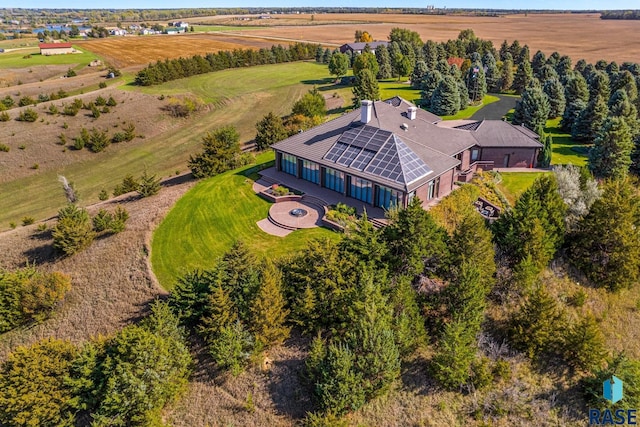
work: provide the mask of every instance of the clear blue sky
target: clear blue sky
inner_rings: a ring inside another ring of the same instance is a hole
[[[538,9],[583,10],[640,9],[640,1],[636,0],[492,0],[408,0],[401,2],[394,0],[255,0],[224,0],[220,1],[194,0],[113,0],[109,1],[101,0],[92,2],[84,0],[6,0],[0,6],[4,8],[63,8],[78,9],[95,8],[105,9],[150,8],[154,9],[167,8],[194,8],[205,7],[209,8],[240,7],[313,7],[317,6],[334,7],[346,6],[351,7],[424,7],[431,5],[441,8],[522,9],[533,8]]]

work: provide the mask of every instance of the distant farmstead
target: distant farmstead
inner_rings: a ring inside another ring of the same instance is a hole
[[[54,55],[74,53],[74,50],[71,43],[40,43],[39,46],[41,55],[45,55],[46,56],[50,55]]]
[[[389,43],[385,41],[375,41],[373,42],[367,42],[349,43],[342,45],[339,49],[341,53],[362,54],[367,45],[371,51],[375,53],[375,50],[377,47],[383,45],[388,47]]]

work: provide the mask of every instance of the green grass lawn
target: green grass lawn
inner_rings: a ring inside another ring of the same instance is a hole
[[[306,247],[309,240],[315,238],[326,237],[338,239],[340,234],[324,228],[298,230],[283,238],[270,235],[259,229],[256,222],[266,218],[271,204],[260,197],[252,190],[253,181],[247,177],[258,169],[253,165],[219,175],[200,182],[179,200],[155,232],[152,243],[152,263],[154,272],[162,285],[169,290],[174,286],[175,280],[179,275],[196,268],[210,268],[218,257],[228,250],[235,241],[242,240],[251,248],[252,252],[265,257],[274,258],[293,253]],[[274,157],[272,152],[261,154],[257,159],[258,164],[272,163]]]
[[[539,177],[550,172],[499,172],[502,177],[502,181],[497,187],[503,192],[511,204],[512,206],[520,195]]]
[[[547,121],[544,131],[551,134],[553,140],[552,165],[565,164],[572,164],[576,166],[582,166],[587,165],[589,145],[584,144],[573,141],[570,135],[560,130],[560,118]]]
[[[391,80],[384,80],[379,82],[380,93],[381,99],[388,99],[397,96],[414,103],[418,103],[421,97],[421,90],[415,89],[407,82],[398,82],[396,78]]]
[[[80,67],[86,66],[93,60],[99,58],[94,54],[74,46],[76,50],[82,51],[83,53],[59,55],[52,55],[48,56],[40,55],[38,47],[0,54],[0,69],[5,68],[27,68],[32,66],[51,65],[70,65],[75,64]],[[29,58],[24,58],[29,55]]]
[[[474,115],[480,109],[489,104],[499,101],[498,97],[490,95],[486,95],[483,99],[482,104],[475,106],[470,106],[464,109],[459,111],[457,114],[448,116],[442,116],[442,120],[456,120],[467,119]]]

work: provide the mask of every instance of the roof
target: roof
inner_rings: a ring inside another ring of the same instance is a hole
[[[39,46],[40,49],[47,49],[66,48],[70,48],[72,47],[72,43],[40,43]]]
[[[444,128],[468,131],[476,141],[478,146],[483,147],[516,148],[541,148],[542,144],[538,141],[539,135],[523,126],[516,126],[506,121],[498,120],[484,120],[480,121],[462,120],[457,121],[443,121],[438,123],[439,127]]]
[[[383,45],[387,46],[390,43],[386,41],[376,41],[372,42],[365,42],[349,43],[345,44],[340,47],[340,51],[344,53],[344,51],[348,48],[354,51],[360,51],[364,50],[366,45],[370,45],[369,46],[371,50],[375,50],[378,46]]]

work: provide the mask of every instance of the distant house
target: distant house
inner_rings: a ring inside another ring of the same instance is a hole
[[[537,139],[538,135],[522,127],[498,120],[444,122],[439,117],[397,97],[384,101],[362,101],[361,108],[272,145],[276,155],[275,167],[278,171],[316,184],[367,204],[386,209],[393,205],[406,206],[413,197],[418,197],[425,206],[446,195],[453,190],[455,182],[469,182],[478,169],[489,170],[495,167],[534,167],[541,144]]]
[[[76,52],[73,48],[71,43],[40,43],[39,46],[40,50],[40,54],[45,56],[52,55],[66,54]]]
[[[345,53],[349,52],[352,53],[361,54],[367,44],[371,50],[371,51],[375,51],[376,48],[381,45],[388,46],[389,43],[386,41],[376,41],[372,42],[368,42],[350,43],[342,45],[339,49],[341,53]]]
[[[123,29],[116,28],[114,29],[109,30],[109,34],[113,36],[125,36],[127,33],[127,31]]]
[[[189,26],[188,22],[178,21],[168,24],[170,25],[170,26],[182,28],[188,28]]]

